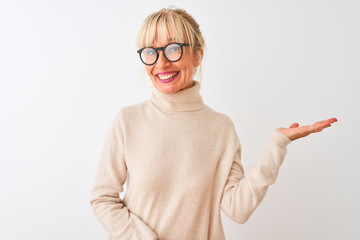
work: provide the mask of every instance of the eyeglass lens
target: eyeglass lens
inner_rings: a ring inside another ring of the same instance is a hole
[[[181,57],[182,53],[182,49],[179,44],[173,43],[168,45],[167,45],[163,51],[163,52],[165,56],[168,60],[173,62],[178,61]],[[144,63],[148,64],[152,64],[156,62],[158,56],[158,52],[153,48],[145,48],[141,53],[141,57]]]

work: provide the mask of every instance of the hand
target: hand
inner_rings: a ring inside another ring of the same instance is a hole
[[[286,135],[291,141],[307,136],[312,133],[320,132],[321,131],[325,128],[330,127],[332,123],[337,122],[337,118],[330,118],[330,119],[317,122],[312,125],[302,126],[300,128],[298,123],[294,123],[288,128],[279,128],[275,130],[278,131]]]

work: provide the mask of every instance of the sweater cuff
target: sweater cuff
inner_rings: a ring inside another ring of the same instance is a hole
[[[275,144],[279,146],[280,147],[286,147],[290,142],[291,144],[291,140],[284,134],[278,131],[275,131],[273,134],[272,138]]]

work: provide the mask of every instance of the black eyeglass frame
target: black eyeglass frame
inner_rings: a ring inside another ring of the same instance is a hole
[[[139,53],[139,56],[142,62],[146,65],[151,66],[149,65],[154,65],[157,61],[159,57],[159,55],[158,51],[161,50],[163,51],[163,54],[166,59],[170,62],[176,62],[180,60],[183,54],[183,46],[190,46],[190,44],[184,43],[172,42],[163,47],[156,48],[150,47],[145,47],[138,50],[137,49],[137,53]],[[164,49],[168,46],[172,44],[178,44],[180,46],[181,50],[181,54],[179,58],[180,59],[178,59],[174,61],[169,60],[166,56],[166,54],[164,54]],[[157,55],[155,60],[152,64],[148,64],[144,62],[141,56],[142,51],[147,48],[149,48],[154,49]]]

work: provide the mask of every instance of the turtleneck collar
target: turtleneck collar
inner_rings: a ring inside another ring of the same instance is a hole
[[[193,86],[179,91],[174,93],[165,93],[161,92],[154,87],[153,86],[152,92],[151,101],[155,106],[164,111],[173,112],[180,112],[195,111],[200,109],[205,106],[199,91],[201,86],[200,82],[195,81]]]

